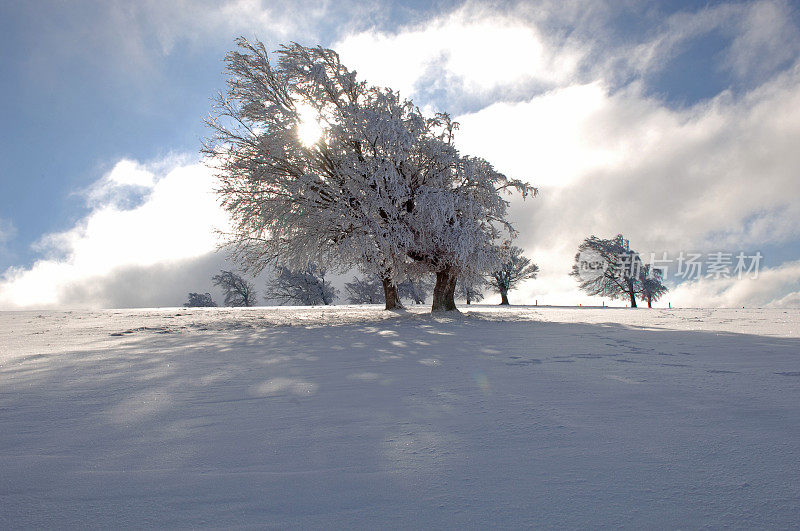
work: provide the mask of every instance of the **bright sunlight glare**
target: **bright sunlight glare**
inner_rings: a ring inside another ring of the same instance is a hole
[[[317,112],[314,108],[305,104],[298,106],[298,115],[300,119],[298,126],[298,135],[299,139],[304,146],[309,147],[313,145],[321,138],[323,131]]]

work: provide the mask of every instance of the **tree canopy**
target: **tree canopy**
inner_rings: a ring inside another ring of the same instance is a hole
[[[268,282],[265,295],[268,300],[277,300],[281,305],[290,304],[313,306],[314,305],[331,305],[337,296],[337,289],[325,278],[326,270],[310,262],[304,269],[292,270],[286,267],[281,267],[276,277]]]
[[[653,267],[649,263],[643,266],[641,286],[641,299],[648,303],[648,307],[652,307],[653,303],[658,301],[668,290],[663,281],[663,270]]]
[[[539,270],[538,265],[531,263],[530,259],[524,256],[521,248],[512,245],[508,250],[508,256],[501,264],[499,268],[492,272],[491,276],[493,288],[501,295],[501,305],[509,305],[508,291],[512,290],[523,280],[536,278]]]
[[[313,261],[341,269],[357,267],[381,277],[388,309],[398,304],[397,279],[429,273],[437,274],[433,309],[451,309],[455,281],[459,275],[491,270],[500,256],[497,240],[514,236],[514,229],[506,220],[507,203],[501,192],[536,193],[534,188],[496,172],[486,160],[460,155],[452,143],[457,126],[445,112],[426,118],[413,103],[392,90],[368,85],[343,65],[334,50],[295,44],[280,46],[275,65],[262,43],[237,39],[238,49],[227,54],[228,91],[218,96],[208,124],[213,133],[202,148],[219,177],[218,193],[234,224],[228,240],[235,258],[247,269],[256,273],[269,263],[296,270]],[[307,134],[317,129],[318,137]]]
[[[382,285],[380,279],[367,277],[363,278],[354,277],[352,281],[345,284],[345,291],[348,303],[357,304],[365,303],[372,304],[384,302],[384,294]]]
[[[224,302],[226,306],[242,306],[246,307],[255,306],[257,299],[257,293],[253,284],[232,271],[221,270],[219,274],[213,276],[212,281],[215,285],[221,288],[224,294]]]
[[[643,262],[638,253],[630,248],[629,241],[620,234],[611,239],[602,239],[593,235],[585,239],[579,246],[571,274],[578,282],[580,288],[588,294],[620,299],[629,300],[631,307],[637,307],[636,298],[640,295],[650,306],[669,289],[663,284],[663,271]]]
[[[188,307],[213,307],[217,306],[212,297],[209,293],[200,293],[190,292],[188,295],[188,301],[183,304],[183,306]]]

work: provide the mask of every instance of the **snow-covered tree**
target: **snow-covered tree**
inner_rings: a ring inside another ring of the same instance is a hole
[[[256,272],[271,262],[296,269],[311,261],[371,270],[381,277],[388,309],[399,305],[395,281],[406,260],[406,250],[412,238],[408,226],[399,219],[408,209],[404,202],[408,196],[403,172],[412,172],[416,142],[437,127],[437,121],[423,118],[418,109],[389,90],[368,86],[340,63],[338,55],[331,50],[293,45],[280,47],[275,66],[262,43],[238,39],[240,50],[226,55],[229,77],[227,94],[218,96],[213,117],[208,122],[215,135],[203,148],[219,171],[219,194],[234,223],[230,239],[234,256],[247,268]]]
[[[653,302],[657,302],[669,289],[663,284],[663,270],[653,267],[649,264],[644,264],[641,273],[641,299],[647,302],[650,309],[652,306]]]
[[[255,306],[257,299],[257,293],[253,284],[232,271],[221,270],[219,274],[213,276],[212,280],[214,284],[222,289],[224,294],[224,302],[226,306],[245,307]]]
[[[439,167],[448,167],[447,171],[439,173],[436,186],[418,199],[418,224],[414,232],[416,239],[411,256],[437,275],[433,293],[432,311],[455,309],[454,296],[458,278],[471,278],[489,273],[501,265],[504,254],[503,248],[495,243],[499,240],[513,238],[517,234],[506,218],[508,203],[502,196],[503,192],[519,191],[524,197],[529,193],[537,193],[535,189],[519,181],[512,180],[494,170],[488,162],[480,158],[449,155],[443,150]]]
[[[631,307],[636,307],[636,295],[642,291],[642,262],[638,253],[630,249],[628,240],[620,234],[612,239],[602,239],[593,235],[583,241],[579,246],[571,274],[577,279],[580,288],[589,294],[621,299],[629,299]]]
[[[266,300],[276,300],[282,305],[286,304],[309,305],[331,305],[337,295],[337,291],[325,277],[327,270],[319,268],[316,264],[308,263],[305,268],[297,270],[291,270],[284,266],[280,268],[276,277],[267,283]]]
[[[507,247],[507,256],[499,268],[493,271],[490,276],[492,286],[501,296],[501,305],[509,305],[508,292],[516,287],[521,281],[536,278],[539,270],[538,265],[531,263],[530,259],[524,256],[521,248],[514,246]]]
[[[345,283],[345,291],[348,303],[356,304],[367,303],[371,304],[384,303],[385,296],[381,280],[376,278],[371,279],[367,277],[363,278],[354,277],[352,282]]]
[[[410,300],[416,304],[424,304],[427,297],[431,290],[433,285],[427,277],[427,275],[414,280],[406,279],[398,284],[398,293],[401,298]]]
[[[183,306],[188,307],[215,307],[216,303],[213,301],[212,296],[208,293],[195,293],[191,292],[188,296],[188,301],[183,304]]]
[[[218,193],[234,224],[229,242],[235,257],[249,270],[256,272],[270,263],[297,269],[310,261],[335,264],[342,269],[357,267],[381,277],[387,308],[400,306],[396,280],[410,274],[415,277],[431,271],[437,274],[433,310],[453,309],[452,294],[460,270],[487,269],[496,259],[494,242],[503,232],[514,235],[505,218],[506,204],[499,192],[515,189],[525,194],[536,190],[495,172],[485,160],[461,156],[451,143],[455,125],[445,113],[426,118],[415,105],[389,89],[369,86],[343,65],[335,51],[292,44],[279,48],[275,66],[262,43],[238,39],[240,50],[227,54],[228,92],[217,98],[212,118],[207,122],[214,133],[203,149],[219,176]]]
[[[484,295],[483,290],[486,285],[485,280],[480,277],[474,279],[462,278],[458,280],[456,287],[456,294],[459,298],[464,299],[467,305],[471,304],[473,302],[479,302],[484,299]]]

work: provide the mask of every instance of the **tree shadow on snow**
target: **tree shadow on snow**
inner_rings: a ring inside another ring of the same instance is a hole
[[[138,327],[81,349],[49,355],[33,353],[1,369],[0,522],[6,526],[202,526],[206,525],[347,526],[639,526],[657,520],[665,524],[782,526],[796,521],[800,480],[796,467],[800,418],[800,340],[736,334],[644,329],[613,324],[574,324],[495,320],[474,315],[437,317],[405,314],[384,321],[332,326],[227,326],[223,329]]]

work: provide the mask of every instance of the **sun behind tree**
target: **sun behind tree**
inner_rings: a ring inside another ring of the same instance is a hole
[[[502,254],[497,241],[514,237],[514,230],[506,218],[508,202],[500,194],[516,191],[524,196],[537,190],[520,181],[509,179],[481,158],[462,156],[452,144],[457,126],[445,112],[426,118],[413,103],[392,90],[368,85],[343,65],[334,50],[293,44],[279,47],[275,66],[262,43],[238,39],[239,50],[227,54],[228,92],[217,97],[208,125],[213,133],[202,149],[218,176],[218,194],[233,223],[227,240],[235,258],[248,272],[257,273],[270,263],[296,271],[314,262],[339,271],[357,268],[381,278],[387,310],[401,306],[397,285],[401,279],[436,274],[432,311],[455,309],[454,292],[458,277],[486,273],[498,265]]]

